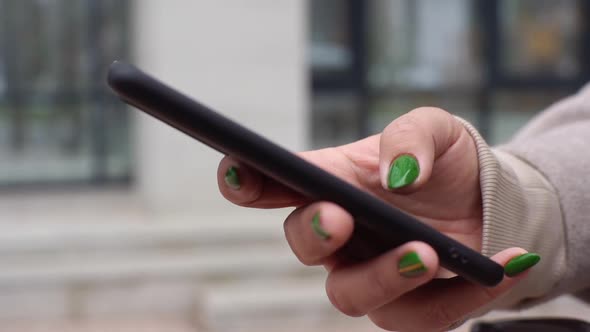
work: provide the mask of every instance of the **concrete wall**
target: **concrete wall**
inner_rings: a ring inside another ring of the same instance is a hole
[[[161,1],[153,0],[135,1],[134,12],[134,33],[136,62],[146,70],[215,109],[293,150],[302,150],[307,134],[306,120],[308,111],[307,84],[305,57],[305,36],[306,18],[304,1],[278,0],[202,0],[198,1],[178,0]],[[195,142],[176,131],[138,112],[135,116],[137,123],[136,131],[138,192],[155,211],[163,213],[215,213],[228,206],[217,193],[216,168],[221,155]]]

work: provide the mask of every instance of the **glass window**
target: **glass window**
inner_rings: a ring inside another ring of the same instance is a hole
[[[399,87],[421,89],[437,89],[443,87],[469,86],[477,83],[480,76],[479,64],[474,52],[474,34],[471,25],[471,0],[454,0],[441,2],[436,0],[420,0],[386,1],[382,0],[370,2],[369,12],[371,19],[369,19],[368,51],[370,55],[368,80],[376,88]]]
[[[579,45],[581,45],[580,34],[580,19],[578,1],[574,0],[555,1],[547,0],[512,0],[501,2],[500,9],[501,39],[502,43],[501,56],[502,70],[510,76],[553,76],[561,78],[570,78],[576,76],[580,70]]]
[[[127,56],[126,41],[128,21],[128,1],[26,0],[20,1],[0,0],[0,156],[0,185],[5,184],[111,180],[128,178],[130,171],[130,160],[126,157],[129,147],[127,114],[121,106],[113,102],[114,98],[107,90],[104,81],[107,66],[115,59]]]
[[[367,79],[372,93],[368,114],[369,132],[380,132],[387,124],[397,117],[417,107],[424,106],[438,106],[469,119],[476,119],[475,93],[481,84],[481,65],[475,51],[476,42],[474,30],[472,26],[472,12],[471,1],[463,0],[455,0],[442,2],[435,0],[412,0],[396,1],[383,0],[371,2],[368,41],[369,62]]]
[[[320,94],[314,97],[312,104],[313,111],[311,125],[311,145],[315,148],[344,144],[353,141],[358,138],[358,117],[359,99],[355,94],[351,93],[342,92],[340,93]]]
[[[348,24],[349,9],[345,1],[339,0],[326,0],[322,1],[312,1],[310,13],[311,17],[311,41],[310,58],[312,68],[320,75],[325,72],[338,72],[347,71],[352,64],[352,56],[350,53],[350,34],[347,28]]]
[[[329,104],[313,102],[313,119],[338,119],[343,121],[320,121],[312,126],[314,140],[321,140],[322,145],[338,144],[356,134],[357,138],[380,131],[395,118],[419,106],[435,106],[443,108],[472,122],[490,143],[505,142],[524,124],[540,111],[556,101],[576,91],[583,83],[589,80],[590,66],[584,55],[589,38],[584,23],[590,20],[589,13],[583,1],[519,0],[487,1],[451,0],[376,0],[372,1],[330,1],[330,13],[342,13],[352,3],[360,4],[365,9],[348,12],[348,21],[339,19],[339,31],[363,31],[362,39],[349,44],[350,54],[357,55],[364,63],[344,94],[327,93],[326,85],[319,89],[314,86],[314,100],[331,99]],[[335,20],[317,17],[323,0],[313,0],[311,8],[317,11],[311,40],[318,40],[315,34],[322,30],[321,25],[332,25]],[[318,133],[323,130],[332,133],[345,132],[330,128],[336,124],[344,129],[343,122],[348,124],[348,135]],[[313,76],[318,73],[317,67],[311,66]]]
[[[311,36],[309,54],[310,66],[312,70],[312,106],[313,110],[310,120],[311,131],[312,135],[310,145],[317,148],[345,143],[355,139],[359,136],[358,124],[361,99],[358,92],[358,85],[359,61],[356,57],[359,44],[353,40],[353,28],[356,23],[352,19],[360,20],[362,14],[355,12],[351,1],[333,0],[311,1],[310,13]]]

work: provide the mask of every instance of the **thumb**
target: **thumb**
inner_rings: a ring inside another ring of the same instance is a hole
[[[385,190],[396,190],[403,187],[405,192],[413,192],[427,182],[432,173],[434,161],[448,150],[459,138],[465,127],[449,113],[441,109],[430,107],[422,107],[414,110],[398,118],[385,128],[380,139],[380,158],[379,163],[381,184]]]

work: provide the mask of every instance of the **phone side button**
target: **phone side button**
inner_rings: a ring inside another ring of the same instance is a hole
[[[450,247],[448,251],[449,251],[450,257],[454,259],[458,259],[460,256],[459,251],[454,247]]]

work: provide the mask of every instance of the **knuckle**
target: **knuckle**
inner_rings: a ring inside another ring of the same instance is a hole
[[[427,106],[423,106],[425,107],[419,107],[409,112],[409,114],[413,114],[426,113],[429,115],[436,115],[451,116],[451,114],[445,110],[437,107]]]
[[[369,288],[369,294],[373,299],[382,300],[391,300],[398,296],[399,291],[396,286],[395,282],[396,278],[392,276],[388,271],[382,271],[385,269],[373,268],[368,273],[367,279]]]
[[[385,131],[398,134],[400,133],[415,132],[417,128],[421,126],[417,118],[413,114],[409,113],[402,116],[395,120],[387,127]]]
[[[313,266],[318,264],[318,260],[311,257],[310,254],[306,253],[305,250],[300,248],[301,247],[294,243],[293,244],[289,243],[292,251],[298,260],[304,265],[309,266]]]
[[[293,252],[296,257],[303,265],[308,266],[313,266],[317,264],[317,261],[310,258],[309,257],[308,255],[301,253],[301,250],[297,249],[297,247],[292,246],[291,248]]]
[[[326,293],[330,301],[335,308],[344,314],[348,316],[355,317],[360,317],[366,314],[355,305],[348,296],[343,296],[343,293],[338,290],[335,286],[335,282],[333,280],[333,272],[328,277],[326,284]]]
[[[291,217],[290,215],[283,224],[284,234],[285,232],[285,237],[290,248],[293,253],[300,262],[305,265],[308,266],[314,265],[314,262],[306,252],[305,246],[301,244],[299,240],[294,237]]]
[[[369,318],[375,325],[384,330],[391,331],[418,332],[438,332],[447,331],[447,329],[440,327],[427,327],[422,324],[421,320],[411,315],[404,316],[397,314],[393,314],[389,311],[379,311],[368,314]]]
[[[398,327],[396,323],[396,320],[391,318],[389,315],[379,314],[369,314],[369,318],[373,324],[374,324],[378,327],[384,330],[390,331],[394,331],[398,330]]]
[[[424,322],[430,329],[434,330],[438,330],[443,329],[451,325],[461,318],[462,315],[454,311],[452,305],[447,305],[435,302],[431,302],[426,305],[426,311],[424,317]]]

